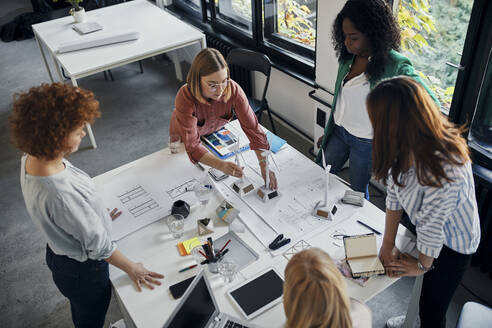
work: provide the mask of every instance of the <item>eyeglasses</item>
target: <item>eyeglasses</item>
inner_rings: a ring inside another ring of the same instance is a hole
[[[217,83],[206,82],[206,84],[210,91],[213,92],[218,91],[216,90],[220,87],[219,86],[223,89],[225,89],[230,81],[230,79],[229,78],[224,81],[225,82]]]

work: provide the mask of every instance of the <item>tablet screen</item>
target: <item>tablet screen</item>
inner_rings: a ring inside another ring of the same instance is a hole
[[[247,316],[248,316],[281,297],[283,293],[283,281],[274,270],[269,270],[260,276],[240,287],[230,292],[231,295]]]

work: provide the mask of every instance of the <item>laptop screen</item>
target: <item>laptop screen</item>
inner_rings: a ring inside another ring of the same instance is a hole
[[[179,328],[184,327],[182,328],[196,327],[198,328],[205,327],[216,310],[211,296],[203,275],[200,275],[199,280],[178,311],[172,320],[168,325],[168,327]]]

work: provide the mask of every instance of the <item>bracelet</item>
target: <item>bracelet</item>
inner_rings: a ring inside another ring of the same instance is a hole
[[[424,267],[420,261],[418,261],[417,264],[418,269],[424,272],[425,273],[433,269],[434,267],[434,265],[432,265],[428,268]]]

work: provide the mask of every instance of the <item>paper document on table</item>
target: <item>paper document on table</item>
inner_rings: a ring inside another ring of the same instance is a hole
[[[342,196],[344,192],[344,188],[338,188],[334,186],[330,192],[329,202],[336,205],[338,209],[333,221],[317,218],[312,215],[313,209],[324,196],[324,178],[321,176],[312,178],[308,180],[297,175],[298,181],[289,185],[280,185],[281,196],[271,200],[265,204],[254,192],[242,198],[244,202],[274,230],[278,234],[282,234],[291,240],[296,241],[315,233],[320,232],[332,225],[349,217],[356,209],[342,204],[338,201]]]
[[[189,191],[197,181],[197,177],[202,173],[191,164],[185,154],[178,154],[171,156],[162,153],[155,160],[131,167],[116,174],[110,179],[104,183],[97,183],[98,191],[105,206],[110,209],[117,208],[123,212],[113,223],[112,240],[118,240],[131,233],[168,215],[174,202],[179,199],[183,200],[192,205],[198,201],[195,194]],[[166,169],[162,165],[162,161],[166,161]]]

